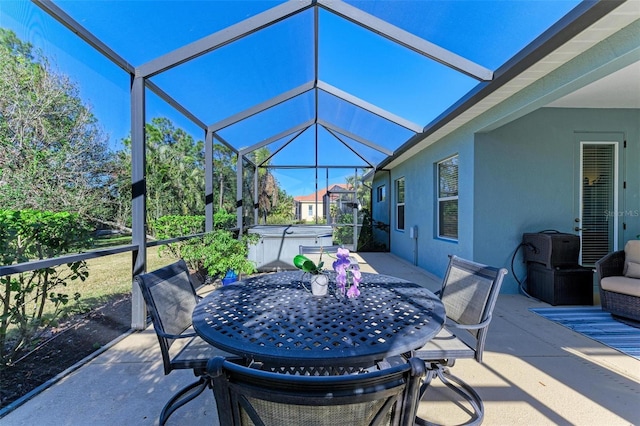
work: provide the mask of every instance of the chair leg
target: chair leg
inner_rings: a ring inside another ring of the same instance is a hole
[[[448,368],[438,365],[428,371],[423,384],[420,390],[420,394],[421,400],[432,379],[437,376],[442,382],[445,385],[466,400],[471,406],[473,410],[470,414],[471,418],[466,422],[458,426],[480,425],[484,417],[484,406],[481,398],[475,390],[461,379],[453,375]],[[415,424],[421,426],[440,426],[422,418],[416,417]]]
[[[176,410],[200,395],[210,384],[211,379],[205,376],[200,376],[199,380],[188,385],[175,394],[164,406],[160,416],[159,422],[161,426],[165,425],[165,424],[169,418]]]

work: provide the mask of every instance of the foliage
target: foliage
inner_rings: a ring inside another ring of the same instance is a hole
[[[368,169],[360,169],[360,174],[357,174],[358,169],[356,169],[356,175],[348,176],[346,179],[346,183],[352,188],[356,187],[356,197],[360,204],[364,208],[371,208],[371,188],[365,184],[364,177]]]
[[[217,143],[213,143],[213,200],[217,200],[217,211],[230,211],[235,209],[236,201],[236,156],[229,148],[224,145]]]
[[[204,232],[205,217],[201,215],[196,216],[168,215],[159,218],[152,222],[151,230],[154,236],[159,239],[167,239],[182,236],[200,233]]]
[[[360,211],[360,215],[362,218],[362,226],[359,233],[358,238],[357,251],[366,251],[370,252],[377,251],[386,251],[386,243],[384,242],[376,241],[374,231],[374,227],[383,231],[388,232],[388,225],[381,222],[375,222],[375,225],[370,212],[367,208]]]
[[[159,218],[151,223],[151,231],[154,236],[161,240],[190,235],[204,233],[205,223],[205,216],[190,216],[168,215]],[[159,254],[161,255],[168,251],[170,255],[175,258],[182,258],[182,249],[185,244],[189,244],[188,240],[168,244],[165,246],[160,247]]]
[[[336,226],[333,233],[333,240],[334,244],[341,245],[350,245],[354,244],[353,231],[353,225],[344,225],[340,226]],[[340,223],[353,223],[353,215],[350,213],[346,213],[341,215],[337,221]]]
[[[290,196],[280,187],[279,183],[268,167],[272,153],[266,148],[261,148],[253,152],[249,156],[258,167],[258,201],[257,199],[259,222],[266,224],[289,224],[293,222],[295,217],[294,197]]]
[[[321,251],[319,263],[316,265],[312,260],[301,254],[295,256],[293,260],[294,265],[299,269],[305,272],[317,275],[322,273],[323,269],[324,262],[321,260],[322,256],[322,252]]]
[[[214,213],[213,222],[214,220],[214,229],[224,229],[228,230],[236,227],[237,223],[237,217],[236,213],[229,213],[223,210],[219,210]]]
[[[83,282],[88,276],[88,269],[84,261],[67,263],[66,267],[46,268],[19,274],[0,277],[0,310],[0,360],[4,366],[22,348],[29,345],[42,334],[47,326],[53,324],[63,314],[65,306],[71,301],[68,295],[59,291],[70,281],[79,279]],[[0,255],[3,266],[35,259],[42,259],[56,257],[88,244],[90,230],[84,224],[79,215],[65,212],[58,213],[30,210],[15,211],[11,210],[0,210]],[[53,312],[45,314],[44,306],[48,303],[53,304]],[[9,326],[15,326],[16,332],[9,336]],[[72,299],[76,302],[81,295],[77,292]]]
[[[292,224],[295,218],[295,206],[294,197],[287,194],[285,190],[278,188],[278,203],[275,205],[267,218],[267,224]]]
[[[199,234],[203,233],[205,228],[205,216],[202,215],[190,216],[167,215],[159,218],[151,223],[151,233],[157,238],[161,240],[190,235]],[[214,229],[229,229],[235,226],[236,222],[236,215],[219,209],[214,215]],[[194,244],[187,240],[169,244],[160,248],[160,255],[168,250],[172,257],[179,258],[183,258],[183,246]]]
[[[83,218],[105,217],[110,200],[106,189],[111,183],[112,164],[106,138],[89,108],[81,102],[77,85],[66,76],[55,72],[46,59],[33,49],[31,44],[23,42],[11,31],[0,28],[0,206],[16,210],[29,209],[78,212]]]
[[[232,270],[237,274],[253,274],[256,270],[255,264],[247,258],[248,254],[248,245],[256,243],[259,238],[258,234],[245,234],[239,239],[235,238],[231,232],[226,230],[216,230],[206,234],[202,237],[189,240],[182,246],[181,256],[193,270],[205,269],[210,277],[224,276],[228,270]]]
[[[176,128],[168,118],[155,118],[145,125],[146,145],[147,216],[150,222],[169,215],[190,215],[204,211],[204,142],[196,141],[182,129]],[[125,213],[130,211],[131,195],[131,139],[127,138],[123,142],[125,149],[118,153],[119,171],[118,187],[116,192]]]

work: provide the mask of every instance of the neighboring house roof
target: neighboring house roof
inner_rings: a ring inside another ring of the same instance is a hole
[[[316,202],[316,198],[320,203],[322,200],[324,195],[328,192],[336,190],[347,190],[351,188],[351,185],[345,184],[333,184],[312,194],[299,196],[294,197],[294,201],[299,202]],[[332,200],[337,199],[337,196],[332,196]]]

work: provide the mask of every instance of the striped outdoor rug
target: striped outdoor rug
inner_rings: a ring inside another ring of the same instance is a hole
[[[602,311],[600,307],[596,306],[594,307],[564,307],[542,308],[530,308],[531,311],[548,319],[558,323],[574,331],[582,334],[607,346],[640,360],[640,328],[636,328],[616,320],[608,313]]]

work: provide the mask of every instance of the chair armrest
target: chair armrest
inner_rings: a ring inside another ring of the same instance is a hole
[[[625,254],[623,250],[621,250],[609,254],[604,257],[596,262],[596,271],[600,281],[600,279],[611,276],[622,276],[625,259]]]
[[[444,325],[448,328],[451,329],[475,330],[481,329],[486,327],[490,324],[492,317],[490,314],[487,319],[477,324],[466,325],[464,324],[459,324],[447,318]]]

